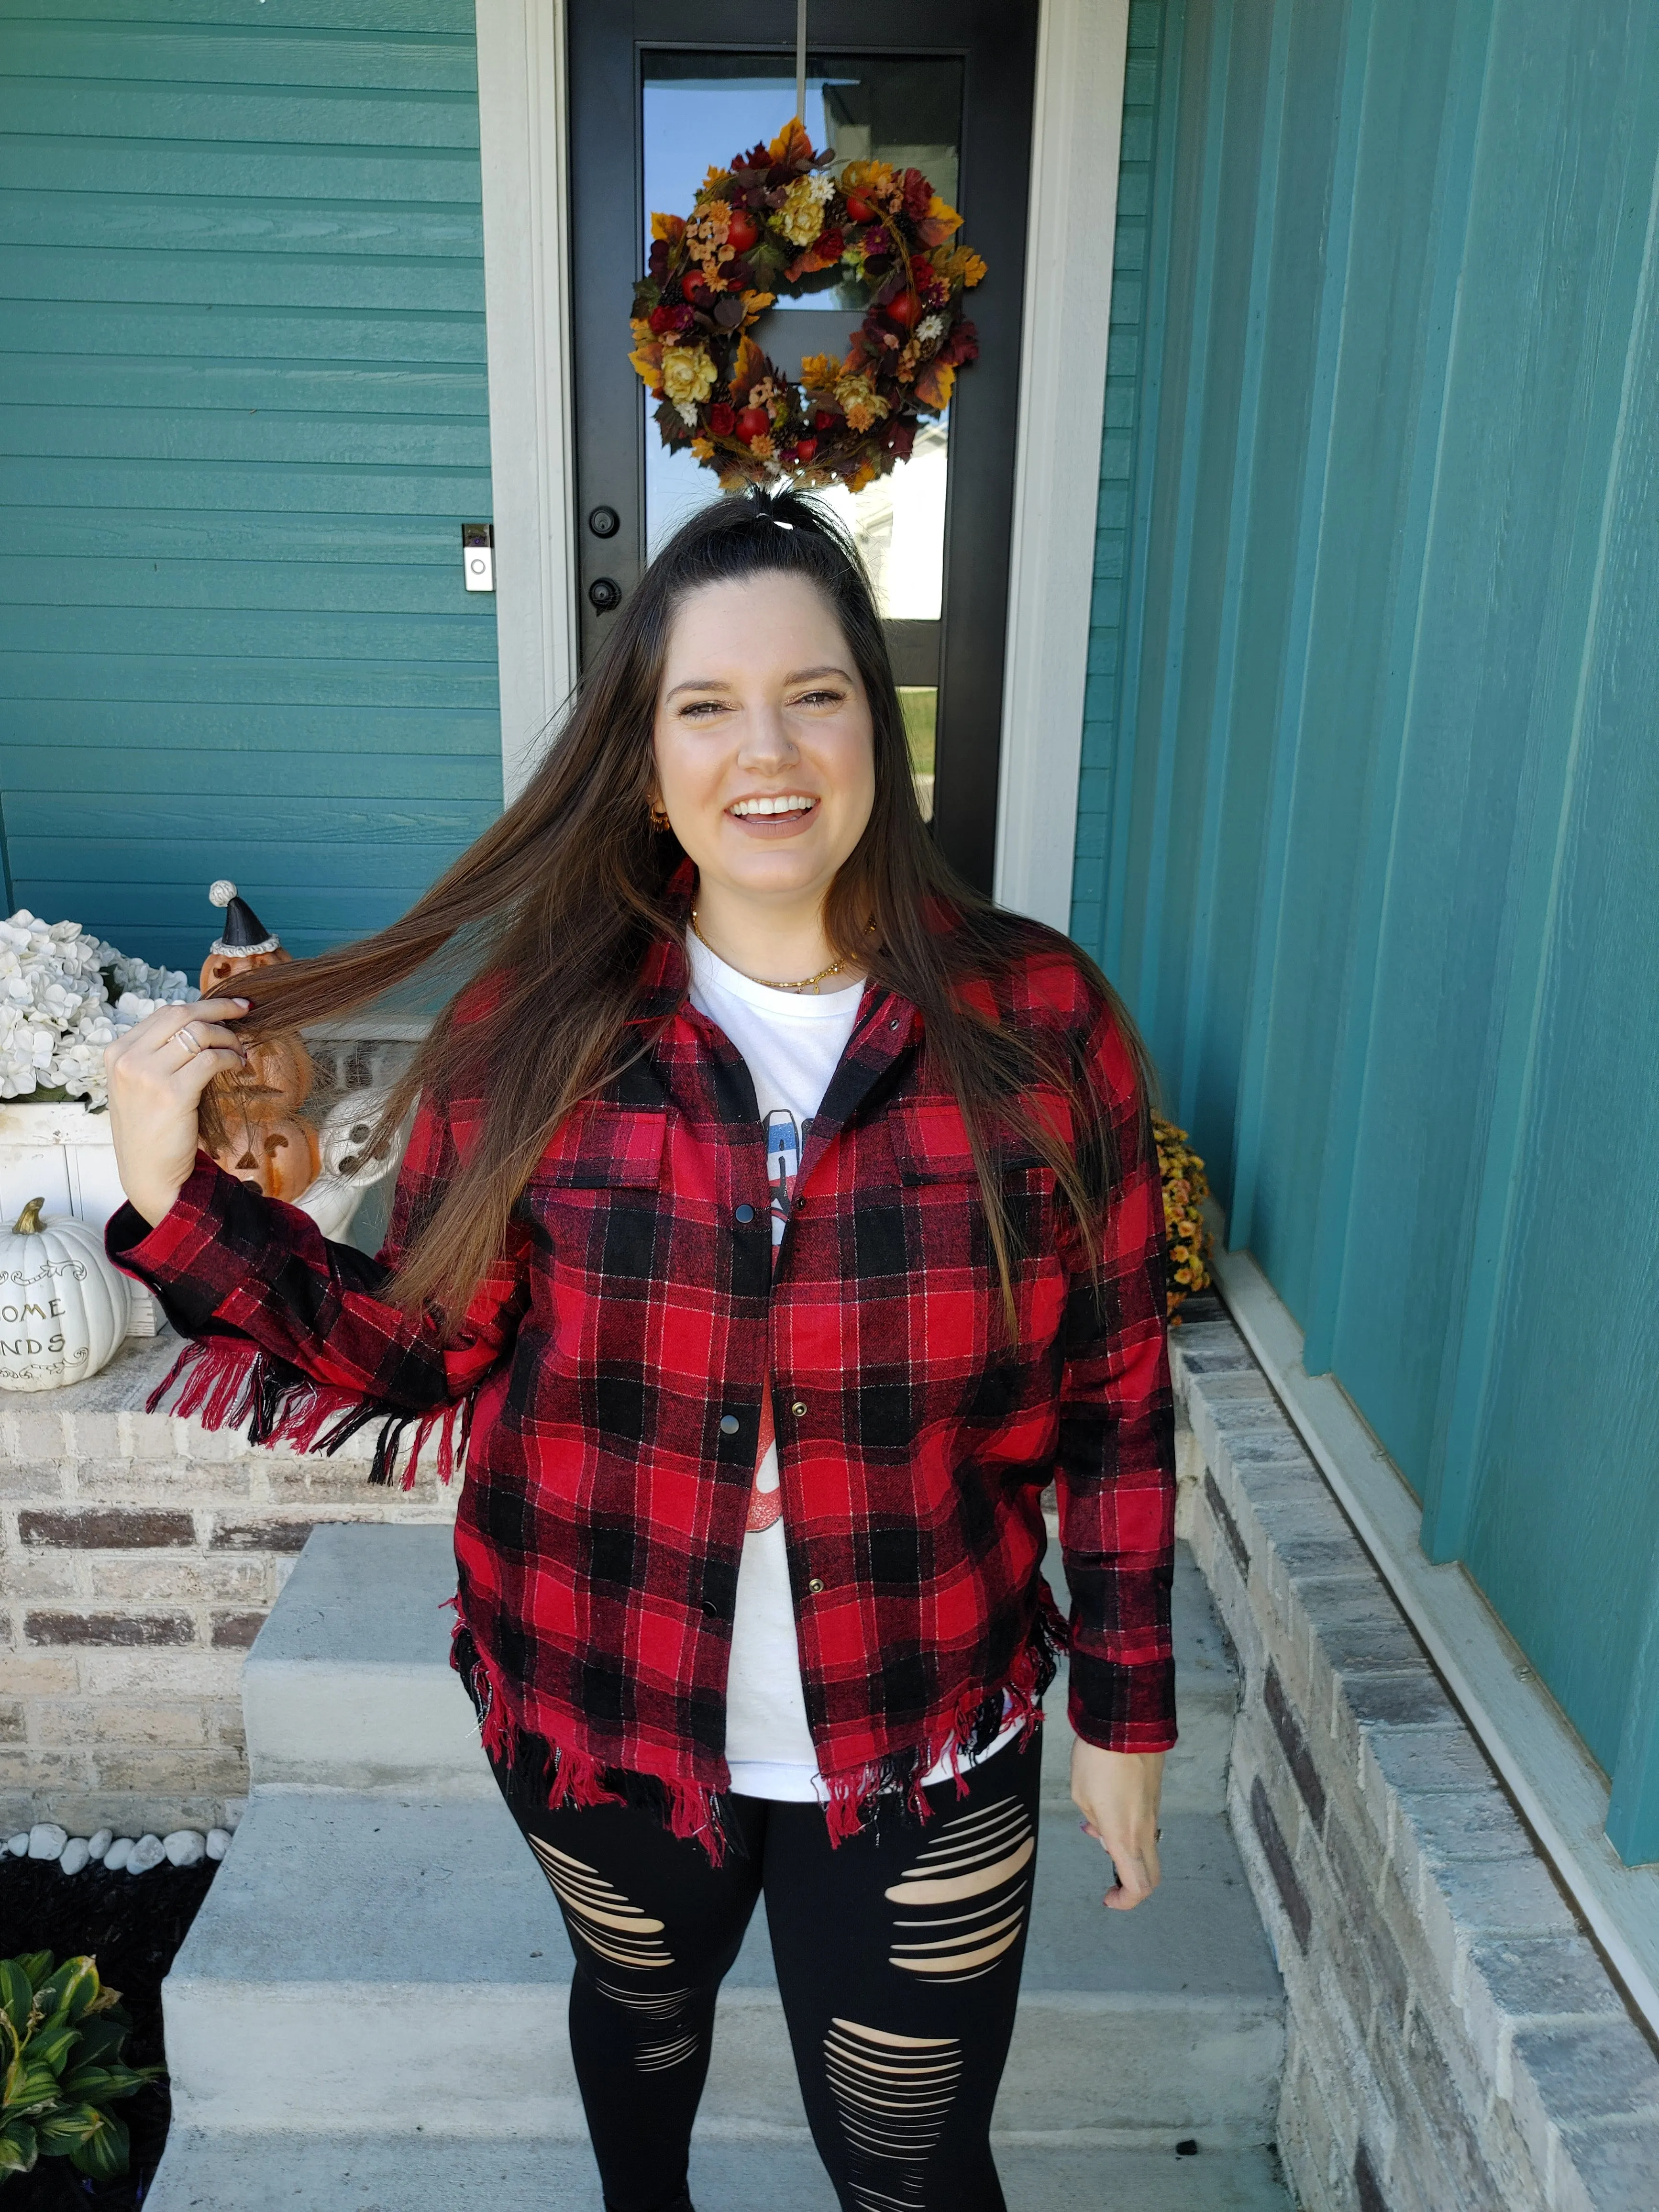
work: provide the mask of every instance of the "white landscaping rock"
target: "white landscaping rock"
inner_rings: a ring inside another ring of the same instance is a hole
[[[208,1830],[205,1840],[205,1853],[209,1860],[216,1862],[223,1859],[229,1846],[231,1837],[229,1832],[223,1828],[216,1826]]]
[[[127,1872],[136,1875],[147,1871],[161,1863],[166,1855],[161,1838],[149,1832],[135,1843],[127,1862]]]
[[[187,1828],[168,1832],[162,1841],[162,1847],[168,1862],[174,1867],[190,1867],[200,1863],[205,1856],[204,1839],[200,1832]]]
[[[32,1860],[46,1861],[58,1859],[69,1839],[67,1831],[55,1823],[36,1823],[28,1832],[27,1855]]]
[[[20,1832],[9,1838],[5,1847],[10,1855],[19,1857],[26,1856],[29,1847],[29,1836],[27,1832]]]
[[[88,1864],[90,1856],[88,1838],[70,1838],[59,1856],[58,1864],[65,1875],[77,1874]]]
[[[100,1862],[104,1860],[114,1839],[112,1831],[107,1827],[101,1827],[94,1832],[88,1841],[88,1856],[94,1862]]]
[[[133,1838],[119,1837],[113,1839],[107,1850],[103,1862],[106,1870],[118,1871],[126,1867],[134,1848]]]

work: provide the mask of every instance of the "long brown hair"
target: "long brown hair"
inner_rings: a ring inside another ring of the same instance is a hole
[[[240,985],[255,1001],[241,1032],[251,1038],[364,1007],[442,957],[491,983],[456,1020],[459,991],[437,1019],[386,1110],[385,1132],[399,1125],[414,1097],[487,1097],[491,1111],[440,1203],[413,1230],[390,1289],[406,1310],[440,1309],[452,1327],[503,1243],[510,1212],[559,1123],[649,1047],[634,1016],[641,969],[650,945],[684,926],[666,891],[684,854],[674,836],[652,828],[654,715],[672,625],[682,598],[703,586],[770,574],[800,577],[821,589],[834,607],[866,690],[873,726],[875,794],[869,823],[827,894],[823,925],[832,951],[919,1007],[928,1059],[958,1101],[969,1133],[1011,1322],[1011,1225],[996,1168],[994,1129],[1015,1129],[1052,1168],[1085,1231],[1098,1221],[1116,1168],[1109,1121],[1079,1068],[1050,1066],[1028,1036],[964,1000],[963,986],[1005,974],[1044,931],[995,907],[952,872],[921,817],[882,624],[854,545],[823,507],[797,494],[721,499],[688,519],[659,553],[621,611],[545,757],[520,796],[401,919],[372,937],[304,962],[255,970]],[[1054,1083],[1073,1099],[1079,1141],[1068,1145],[1024,1103],[1035,1081]],[[1075,953],[1118,1021],[1139,1068],[1143,1115],[1154,1079],[1133,1024],[1103,975]]]

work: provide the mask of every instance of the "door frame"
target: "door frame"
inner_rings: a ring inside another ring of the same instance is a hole
[[[1000,902],[1065,930],[1069,927],[1099,468],[1079,468],[1078,455],[1099,455],[1111,291],[1094,274],[1114,240],[1129,0],[1040,0],[994,887]],[[504,795],[509,802],[522,788],[577,677],[566,52],[563,0],[477,0],[483,242]]]

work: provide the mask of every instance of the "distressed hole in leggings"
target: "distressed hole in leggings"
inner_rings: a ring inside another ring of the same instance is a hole
[[[939,2142],[963,2072],[962,2045],[955,2038],[913,2038],[836,2017],[823,2041],[826,2075],[848,2151],[848,2180],[856,2212],[920,2212],[924,2204],[927,2162]]]
[[[526,1838],[566,1914],[573,1931],[590,1951],[613,1965],[639,1972],[671,1968],[675,1962],[662,1939],[664,1923],[644,1913],[592,1869],[532,1834]]]
[[[636,2069],[645,2073],[659,2072],[683,2063],[696,2055],[701,2045],[697,2031],[683,2027],[679,2017],[691,1994],[685,1988],[662,1992],[627,1990],[596,1975],[592,1986],[609,2002],[634,2015],[642,2031],[652,2031],[636,2044],[634,2056]]]
[[[970,1981],[994,1972],[1020,1940],[1029,1901],[1030,1869],[1036,1846],[1030,1817],[1023,1803],[1012,1798],[951,1819],[884,1897],[896,1907],[890,1965],[912,1975],[944,1985]]]

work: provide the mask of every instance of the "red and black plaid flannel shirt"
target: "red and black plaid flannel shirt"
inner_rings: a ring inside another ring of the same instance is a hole
[[[840,1831],[873,1791],[906,1786],[1012,1698],[1024,1711],[1048,1680],[1050,1644],[1069,1642],[1071,1719],[1086,1741],[1121,1750],[1162,1750],[1175,1741],[1170,1620],[1174,1479],[1161,1185],[1121,1036],[1060,938],[1033,931],[1031,951],[994,988],[1001,1015],[1085,1056],[1112,1112],[1120,1161],[1097,1288],[1091,1284],[1052,1173],[1010,1144],[1001,1170],[1021,1249],[1013,1268],[1019,1331],[1011,1343],[964,1127],[952,1096],[931,1076],[918,1011],[894,994],[866,985],[848,1047],[805,1139],[793,1214],[774,1261],[763,1132],[747,1069],[724,1035],[689,1005],[684,949],[661,945],[642,974],[641,1019],[662,1026],[647,1055],[558,1131],[515,1210],[508,1243],[449,1343],[380,1297],[387,1271],[489,1109],[482,1097],[418,1113],[380,1257],[326,1242],[309,1219],[203,1160],[158,1228],[126,1209],[110,1225],[112,1255],[156,1291],[203,1364],[188,1403],[216,1419],[254,1417],[255,1432],[314,1440],[325,1416],[435,1415],[465,1402],[471,1429],[456,1534],[462,1650],[494,1746],[524,1729],[553,1747],[558,1793],[587,1802],[654,1777],[680,1832],[697,1831],[729,1777],[723,1756],[727,1658],[764,1386],[769,1381],[807,1716]],[[1064,1637],[1041,1577],[1043,1490],[1055,1480],[1072,1618]]]

